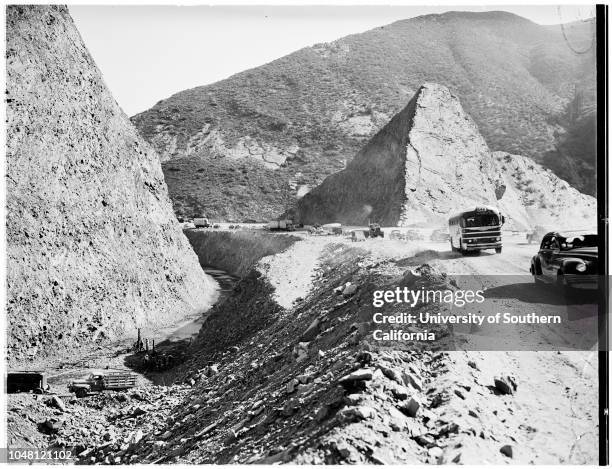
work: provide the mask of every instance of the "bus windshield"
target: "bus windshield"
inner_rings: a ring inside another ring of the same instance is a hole
[[[499,225],[499,219],[496,214],[488,213],[478,213],[474,214],[466,215],[464,219],[464,226],[467,227],[494,226]]]

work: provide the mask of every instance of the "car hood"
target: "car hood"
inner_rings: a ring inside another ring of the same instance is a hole
[[[584,258],[597,258],[598,254],[598,247],[584,247],[582,248],[577,248],[568,250],[562,252],[568,256],[572,256]]]

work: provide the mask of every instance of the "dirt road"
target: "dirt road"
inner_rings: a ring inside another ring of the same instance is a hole
[[[519,386],[516,396],[508,400],[505,411],[488,414],[496,423],[498,434],[507,435],[507,443],[519,448],[512,459],[518,463],[555,464],[559,463],[596,464],[598,429],[597,349],[594,345],[590,351],[485,351],[450,354],[457,367],[454,371],[458,380],[464,379],[469,370],[460,368],[466,357],[477,364],[486,382],[492,382],[493,376],[508,373],[516,376]],[[530,277],[515,277],[528,274],[530,258],[538,249],[537,245],[529,245],[513,237],[505,237],[503,253],[499,255],[484,253],[479,256],[460,256],[444,255],[444,249],[439,247],[440,258],[431,263],[451,275],[487,274],[485,288],[500,288],[512,284],[515,291],[519,290],[514,283],[520,278],[522,290],[536,291],[537,295],[525,302],[518,297],[506,299],[504,306],[514,311],[534,311],[540,314],[551,308],[551,297],[559,294],[547,286],[535,287]],[[463,443],[462,462],[480,464],[498,459],[498,454],[487,454],[488,447],[472,439]],[[484,400],[474,403],[480,415],[487,414],[488,403]],[[551,339],[542,332],[539,337],[543,342]],[[591,316],[587,319],[592,326],[597,316]],[[514,327],[514,333],[522,334],[521,327]]]

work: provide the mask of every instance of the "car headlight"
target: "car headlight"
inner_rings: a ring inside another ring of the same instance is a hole
[[[585,263],[583,261],[575,266],[576,271],[581,272],[585,272],[587,267]]]

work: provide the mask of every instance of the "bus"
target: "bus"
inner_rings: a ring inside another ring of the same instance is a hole
[[[449,230],[451,249],[453,251],[458,251],[464,254],[468,252],[478,252],[485,249],[494,249],[497,254],[502,253],[502,247],[501,228],[505,221],[505,218],[496,207],[482,206],[456,214],[449,219]]]

